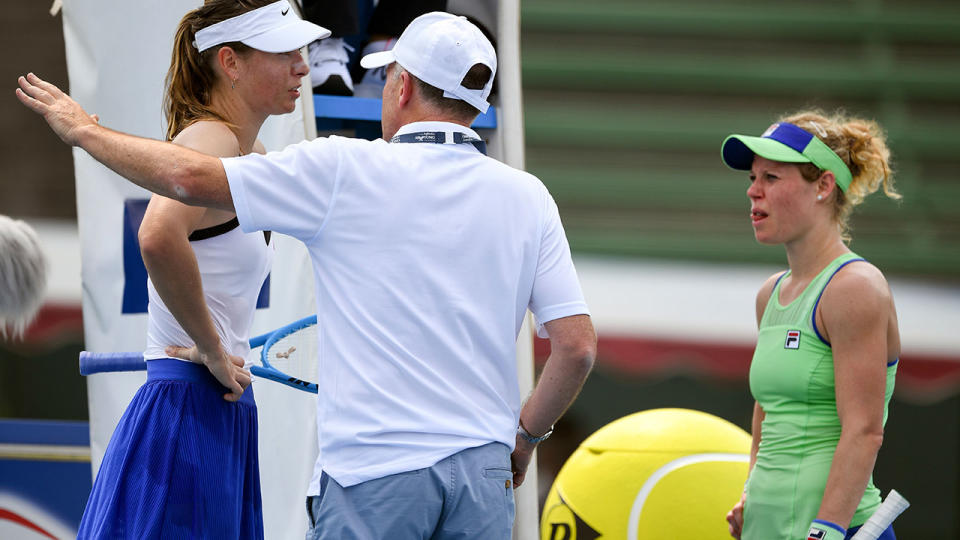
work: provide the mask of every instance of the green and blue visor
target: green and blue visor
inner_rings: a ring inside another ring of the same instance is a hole
[[[805,130],[793,124],[781,122],[774,124],[760,137],[740,135],[736,134],[728,136],[724,141],[722,147],[722,158],[726,165],[736,170],[751,170],[755,154],[773,161],[791,163],[811,163],[821,169],[833,172],[837,185],[842,191],[846,192],[852,180],[852,175],[844,162],[833,150],[817,137]]]

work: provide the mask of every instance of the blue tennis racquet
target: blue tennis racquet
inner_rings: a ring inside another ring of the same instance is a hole
[[[252,365],[250,370],[253,375],[281,383],[296,389],[317,394],[318,390],[316,382],[318,364],[316,327],[317,317],[313,315],[296,321],[267,333],[251,338],[250,343],[251,350],[260,348],[259,363]],[[146,363],[141,352],[121,352],[99,353],[82,351],[79,358],[80,374],[85,376],[97,373],[146,370]]]

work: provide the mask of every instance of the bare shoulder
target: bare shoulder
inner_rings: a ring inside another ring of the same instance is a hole
[[[262,154],[266,154],[267,152],[265,147],[262,142],[258,139],[254,142],[253,149],[252,148],[253,153]]]
[[[829,342],[834,351],[835,365],[840,358],[862,358],[870,366],[870,358],[882,358],[885,362],[898,358],[900,348],[896,317],[896,310],[890,288],[880,270],[866,262],[857,262],[842,267],[827,285],[822,294],[816,315],[816,320],[825,340]]]
[[[887,304],[891,298],[890,288],[882,272],[871,263],[864,261],[858,261],[841,268],[826,287],[821,301],[830,304],[851,304],[851,308],[872,309]]]
[[[758,304],[761,300],[764,304],[768,301],[776,284],[779,279],[786,271],[780,271],[767,278],[759,290],[757,296]]]
[[[223,122],[205,120],[196,122],[185,128],[173,139],[173,143],[210,155],[221,157],[234,157],[240,155],[239,143],[234,133]]]
[[[834,344],[846,336],[872,334],[882,328],[886,328],[894,311],[892,295],[886,280],[878,268],[867,262],[857,262],[845,266],[839,270],[823,291],[818,308],[818,320],[822,322],[825,337]]]
[[[785,270],[774,274],[767,278],[757,293],[756,302],[756,311],[757,323],[759,324],[766,306],[768,303],[776,283],[785,272]]]

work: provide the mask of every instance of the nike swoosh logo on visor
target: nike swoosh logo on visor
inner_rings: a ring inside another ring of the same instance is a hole
[[[288,13],[290,8],[286,8],[288,9],[282,11],[281,14],[283,16],[284,16]]]

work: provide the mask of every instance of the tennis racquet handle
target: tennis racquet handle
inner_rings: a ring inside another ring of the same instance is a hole
[[[81,351],[79,359],[80,374],[84,376],[97,373],[124,371],[137,371],[146,370],[146,363],[141,352],[118,352],[98,353],[86,351]]]
[[[883,502],[874,513],[857,532],[852,538],[852,540],[876,540],[909,505],[910,503],[897,492],[895,490],[891,490]]]

